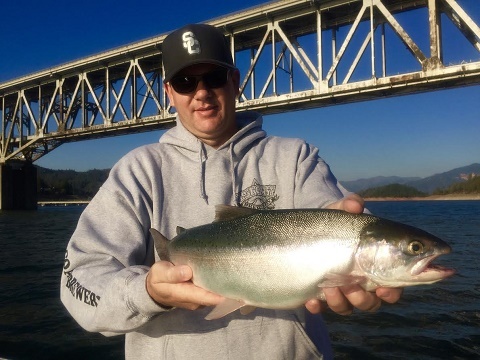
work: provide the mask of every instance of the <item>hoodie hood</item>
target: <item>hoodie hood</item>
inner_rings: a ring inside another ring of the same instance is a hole
[[[236,119],[239,129],[232,137],[217,149],[205,144],[185,128],[177,115],[176,126],[169,130],[158,140],[162,144],[167,144],[176,147],[185,155],[193,160],[198,162],[198,171],[200,190],[200,195],[208,204],[208,195],[205,191],[205,163],[212,152],[219,152],[224,151],[228,152],[229,164],[232,182],[232,190],[235,197],[238,192],[237,187],[236,165],[253,143],[266,137],[266,133],[262,128],[263,120],[261,115],[255,112],[246,112],[236,113]],[[238,199],[233,199],[233,204],[238,206]]]
[[[215,149],[207,145],[204,145],[208,152],[213,151],[219,151],[234,144],[235,150],[237,154],[241,153],[243,149],[247,148],[252,142],[260,138],[264,138],[266,134],[262,127],[263,121],[262,116],[258,113],[250,111],[245,112],[236,113],[236,119],[239,129],[239,131],[235,134],[225,143],[217,149]],[[159,142],[163,144],[169,144],[186,150],[196,154],[198,153],[202,143],[198,138],[187,130],[183,125],[177,115],[176,122],[176,126],[168,131],[160,137]]]

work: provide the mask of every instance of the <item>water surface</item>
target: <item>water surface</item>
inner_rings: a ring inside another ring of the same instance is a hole
[[[442,238],[452,246],[454,252],[436,261],[444,266],[457,268],[458,273],[453,277],[433,285],[407,288],[400,302],[393,305],[385,305],[375,314],[356,312],[350,316],[341,316],[327,311],[325,315],[330,331],[337,359],[480,359],[480,201],[413,201],[409,202],[371,202],[366,205],[375,214],[422,228]],[[83,207],[44,207],[34,212],[0,212],[0,234],[2,260],[0,264],[0,357],[16,360],[31,359],[123,359],[123,336],[107,338],[99,334],[89,333],[80,328],[65,310],[59,299],[59,285],[66,245]]]

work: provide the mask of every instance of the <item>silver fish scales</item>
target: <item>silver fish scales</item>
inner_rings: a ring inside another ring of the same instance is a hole
[[[432,260],[451,251],[450,246],[437,237],[422,230],[368,214],[353,214],[337,210],[315,209],[260,210],[219,205],[216,208],[216,220],[212,223],[188,229],[179,228],[177,237],[169,241],[155,230],[151,230],[159,257],[176,265],[189,265],[193,271],[193,281],[196,285],[223,296],[227,299],[208,315],[207,319],[219,318],[239,308],[245,313],[256,307],[279,309],[296,308],[312,298],[322,298],[322,288],[347,285],[357,283],[369,291],[381,286],[397,287],[433,283],[453,274],[454,270],[431,265]]]

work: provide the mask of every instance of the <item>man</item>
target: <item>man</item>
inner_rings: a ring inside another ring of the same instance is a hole
[[[354,307],[366,311],[378,310],[382,299],[388,302],[398,301],[401,291],[397,289],[378,289],[376,294],[363,291],[359,286],[325,289],[327,306],[312,298],[303,309],[281,310],[258,309],[248,315],[242,315],[237,311],[217,320],[207,321],[203,318],[212,309],[206,308],[221,303],[222,297],[195,286],[192,282],[192,270],[187,266],[177,266],[159,259],[155,252],[149,229],[154,228],[170,239],[175,236],[177,225],[187,228],[211,222],[214,216],[214,204],[227,204],[265,209],[327,207],[358,213],[363,211],[363,201],[357,196],[346,192],[337,181],[315,148],[298,139],[268,137],[261,128],[262,120],[258,113],[235,113],[235,99],[238,94],[240,75],[234,64],[223,34],[213,27],[205,25],[189,25],[169,34],[162,46],[165,75],[165,88],[171,104],[177,111],[177,126],[164,134],[158,144],[147,145],[129,153],[114,166],[108,179],[83,213],[68,246],[61,287],[61,298],[70,313],[85,329],[108,334],[126,334],[126,359],[256,359],[317,359],[332,356],[327,332],[318,313],[326,306],[341,314],[350,314]]]

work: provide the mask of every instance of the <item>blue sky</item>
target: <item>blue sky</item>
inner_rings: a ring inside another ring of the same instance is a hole
[[[381,175],[414,176],[424,177],[480,161],[480,85],[432,92],[274,115],[265,117],[265,127],[269,134],[303,138],[319,148],[321,156],[327,161],[338,178],[342,180],[350,180]],[[160,1],[144,2],[135,7],[131,1],[119,0],[85,0],[81,2],[60,2],[52,0],[17,0],[3,2],[0,26],[0,82],[25,75],[73,60],[162,34],[190,22],[201,22],[266,2],[255,0],[245,0],[241,2],[210,0],[180,2]],[[73,169],[81,171],[93,168],[109,168],[122,156],[135,147],[157,141],[162,132],[152,132],[64,144],[35,163],[53,169]],[[461,0],[478,25],[480,21],[480,9],[477,0]],[[470,45],[460,44],[458,52],[466,51],[466,60],[480,58],[478,52]]]

